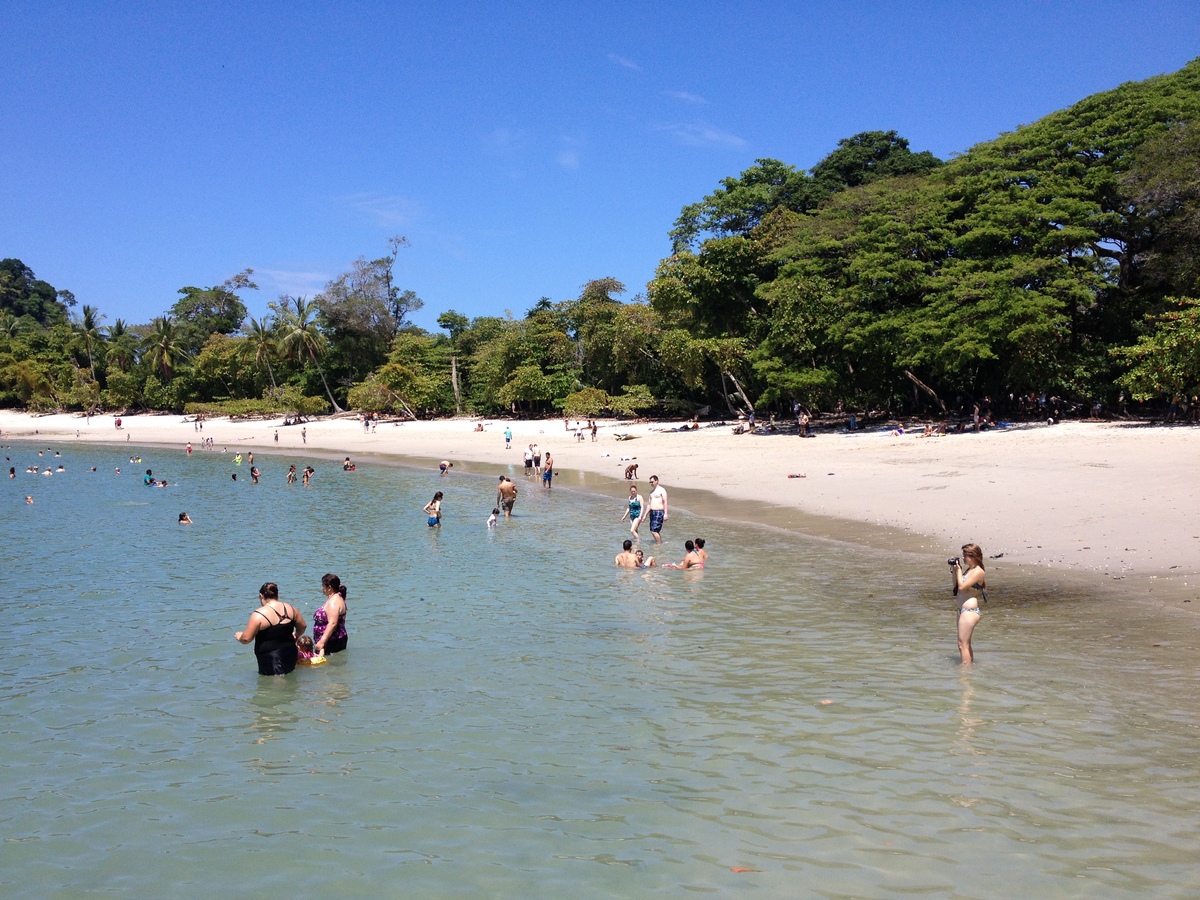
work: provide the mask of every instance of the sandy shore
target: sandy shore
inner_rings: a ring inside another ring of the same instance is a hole
[[[302,442],[301,426],[282,426],[282,420],[243,422],[209,420],[201,434],[182,416],[125,416],[119,431],[112,416],[41,416],[0,412],[2,439],[171,445],[180,449],[204,435],[221,447],[313,452],[340,457],[368,454],[402,455],[435,464],[445,457],[473,471],[521,463],[521,448],[535,442],[554,454],[556,472],[585,472],[620,479],[633,456],[644,494],[649,475],[656,474],[682,507],[710,492],[702,513],[724,510],[733,518],[754,518],[763,503],[777,509],[771,522],[806,529],[819,520],[791,521],[784,512],[867,524],[877,536],[903,534],[905,547],[944,557],[969,539],[981,544],[989,558],[1003,553],[1004,565],[1037,566],[1080,573],[1115,587],[1177,603],[1200,594],[1200,485],[1185,465],[1200,452],[1200,429],[1093,423],[1029,426],[929,439],[878,432],[824,433],[808,440],[791,435],[733,435],[729,427],[704,427],[690,434],[667,430],[671,424],[633,425],[601,420],[598,441],[577,442],[559,420],[519,421],[468,419],[380,424],[374,434],[352,419],[327,419],[306,423],[307,443]],[[504,427],[513,429],[513,449],[504,450]],[[871,529],[850,537],[871,542]],[[615,498],[624,498],[623,486],[611,485]],[[832,526],[827,535],[847,536]]]

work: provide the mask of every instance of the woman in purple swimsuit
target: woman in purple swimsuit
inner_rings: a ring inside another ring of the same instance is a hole
[[[348,633],[345,624],[347,609],[346,601],[347,589],[335,574],[325,574],[322,579],[322,590],[326,598],[326,603],[315,611],[313,618],[313,627],[314,651],[320,656],[345,650],[348,642]]]

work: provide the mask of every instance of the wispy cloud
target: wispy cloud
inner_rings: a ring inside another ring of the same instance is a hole
[[[635,62],[629,59],[610,52],[607,58],[613,63],[622,67],[635,71],[642,71],[641,67]]]
[[[722,131],[706,123],[700,122],[693,122],[689,123],[677,122],[659,126],[658,130],[671,136],[680,143],[689,146],[710,146],[714,145],[741,148],[745,147],[747,143],[744,139],[736,135]]]
[[[682,102],[694,105],[705,105],[708,103],[707,99],[699,95],[684,91],[664,91],[665,95]]]
[[[267,295],[287,294],[293,296],[310,296],[322,290],[331,277],[328,273],[311,271],[256,268],[254,275]]]
[[[579,169],[581,160],[580,155],[580,149],[583,142],[579,137],[563,136],[560,140],[561,149],[555,159],[561,167],[574,171]]]
[[[420,205],[410,198],[397,195],[387,195],[371,193],[357,193],[335,198],[335,203],[368,217],[381,227],[409,226],[420,214]]]

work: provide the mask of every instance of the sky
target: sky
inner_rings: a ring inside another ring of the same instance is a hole
[[[396,263],[396,283],[425,301],[414,322],[432,331],[441,312],[521,316],[542,297],[571,300],[590,279],[613,277],[638,296],[670,249],[668,233],[681,210],[765,157],[809,170],[844,138],[865,130],[893,130],[943,159],[1123,82],[1175,71],[1200,54],[1200,4],[1193,2],[988,2],[539,2],[85,2],[0,0],[0,258],[19,257],[42,278],[113,320],[144,323],[170,309],[183,286],[213,286],[249,266],[260,289],[241,294],[256,318],[281,294],[311,297],[360,257],[382,258],[393,235],[409,238]]]

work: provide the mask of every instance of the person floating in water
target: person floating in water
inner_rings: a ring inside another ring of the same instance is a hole
[[[178,524],[181,525],[192,525],[193,522],[190,517],[186,511],[179,513]]]

